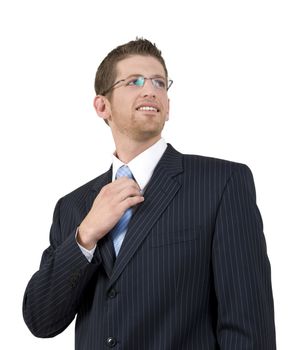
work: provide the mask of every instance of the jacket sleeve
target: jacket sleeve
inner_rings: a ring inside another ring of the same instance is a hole
[[[221,350],[236,350],[240,349],[257,350],[276,350],[273,301],[271,283],[271,276],[270,265],[268,260],[261,216],[256,204],[256,198],[254,182],[250,169],[242,164],[237,164],[224,189],[217,214],[212,252],[215,287],[218,307],[217,338]]]
[[[97,247],[91,264],[90,264],[76,243],[75,236],[76,228],[70,232],[63,232],[60,223],[62,198],[60,199],[55,208],[50,234],[50,247],[46,249],[43,253],[39,270],[34,274],[29,282],[25,292],[23,303],[23,313],[24,319],[28,327],[33,334],[38,337],[52,337],[60,333],[71,323],[75,316],[83,293],[88,283],[102,261]]]

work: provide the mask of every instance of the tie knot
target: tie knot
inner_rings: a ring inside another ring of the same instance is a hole
[[[126,165],[124,165],[120,167],[117,171],[116,175],[116,179],[120,177],[125,176],[129,178],[133,178],[133,175],[130,170],[128,166]]]

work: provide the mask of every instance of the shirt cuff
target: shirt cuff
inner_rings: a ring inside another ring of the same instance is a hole
[[[85,256],[89,262],[91,262],[97,245],[95,245],[93,249],[89,250],[88,250],[79,244],[77,240],[78,230],[79,232],[79,226],[76,231],[75,237],[76,241],[76,242],[78,245],[81,251]]]

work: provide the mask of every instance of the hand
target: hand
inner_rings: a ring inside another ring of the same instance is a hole
[[[103,187],[98,195],[95,199],[89,212],[80,225],[77,238],[78,242],[86,249],[92,249],[98,241],[110,231],[116,224],[128,208],[135,206],[135,205],[144,201],[144,197],[141,195],[139,186],[135,181],[126,177],[120,177],[120,178]]]

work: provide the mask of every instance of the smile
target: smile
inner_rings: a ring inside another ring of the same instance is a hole
[[[142,106],[136,109],[139,111],[151,111],[158,112],[160,111],[156,108],[151,106]]]

